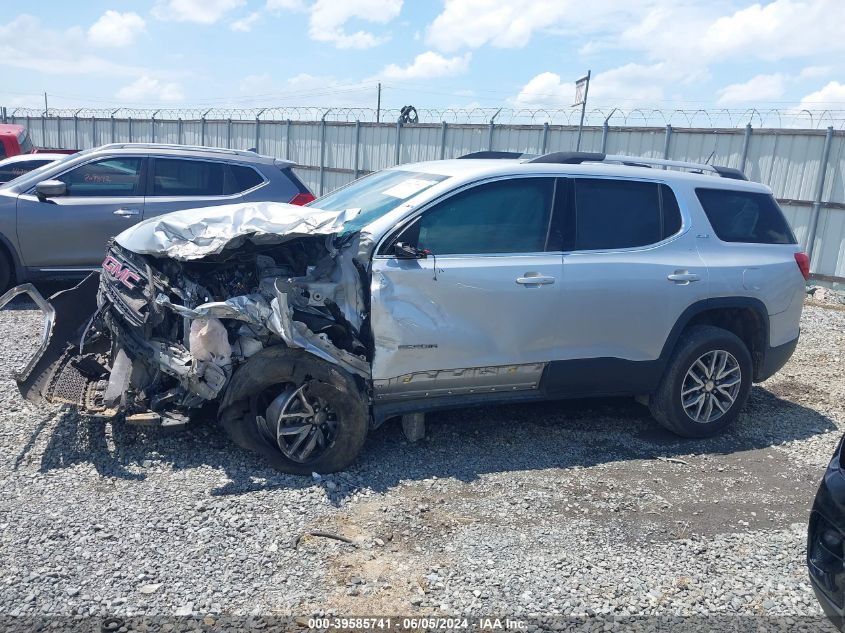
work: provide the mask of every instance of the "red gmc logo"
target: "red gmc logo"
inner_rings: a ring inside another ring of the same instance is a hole
[[[135,289],[135,282],[140,281],[141,278],[115,258],[109,255],[105,259],[102,264],[102,269],[118,280],[129,289]]]

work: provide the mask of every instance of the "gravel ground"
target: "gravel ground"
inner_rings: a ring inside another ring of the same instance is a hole
[[[617,630],[607,617],[686,617],[712,631],[716,617],[764,616],[790,630],[826,630],[804,569],[806,519],[817,484],[845,424],[845,310],[808,305],[798,351],[783,371],[752,392],[750,403],[733,430],[722,438],[683,441],[660,430],[641,406],[625,398],[499,407],[429,415],[426,438],[415,445],[405,442],[397,423],[371,433],[362,458],[350,471],[317,479],[281,475],[234,445],[211,423],[170,435],[93,422],[66,411],[38,409],[21,400],[8,373],[27,358],[40,329],[40,315],[23,302],[0,315],[0,501],[0,618],[48,617],[80,625],[109,616],[192,616],[207,625],[230,617],[376,614],[498,616],[570,616],[599,630]],[[358,546],[308,535],[294,548],[296,536],[315,529],[347,536]],[[561,628],[567,620],[550,618],[539,623],[541,628]]]

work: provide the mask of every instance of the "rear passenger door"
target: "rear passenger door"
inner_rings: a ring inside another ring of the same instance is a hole
[[[145,204],[145,219],[178,210],[235,203],[241,201],[243,192],[255,188],[264,182],[263,176],[249,166],[237,166],[239,170],[247,171],[234,173],[226,162],[220,161],[182,158],[154,157],[151,161]]]
[[[378,398],[455,394],[536,387],[545,362],[559,354],[562,254],[546,250],[555,185],[554,177],[507,178],[475,185],[434,204],[382,244],[372,264],[371,314],[376,346],[373,371]],[[400,242],[431,252],[425,259],[398,259],[393,253],[393,243]]]
[[[573,178],[567,182],[571,192],[564,230],[564,321],[567,335],[566,359],[618,359],[637,362],[655,361],[659,356],[670,331],[685,308],[708,295],[708,272],[698,252],[695,235],[689,229],[689,214],[681,212],[675,195],[669,186],[655,182],[600,178]],[[611,360],[605,365],[603,375],[607,376],[618,368],[629,367],[635,371],[636,366]]]

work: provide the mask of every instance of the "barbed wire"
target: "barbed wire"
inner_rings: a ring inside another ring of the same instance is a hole
[[[626,108],[604,106],[588,108],[585,113],[585,124],[636,127],[663,127],[667,125],[689,128],[736,128],[750,124],[755,127],[776,128],[822,129],[829,126],[845,130],[845,110],[764,108],[734,109],[682,109]],[[196,121],[200,120],[244,122],[289,120],[293,121],[318,122],[322,120],[337,122],[396,122],[400,114],[400,109],[383,109],[377,112],[375,108],[346,107],[286,106],[261,108],[222,108],[146,109],[128,108],[106,109],[88,108],[47,110],[48,118],[112,119],[121,120]],[[420,124],[488,124],[493,120],[496,124],[559,125],[579,125],[581,111],[578,107],[556,109],[550,108],[479,108],[416,108]],[[10,122],[41,118],[45,110],[30,108],[6,108],[6,120]]]

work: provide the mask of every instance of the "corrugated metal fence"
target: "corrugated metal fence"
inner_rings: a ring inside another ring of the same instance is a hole
[[[433,124],[400,125],[395,123],[320,121],[205,120],[55,117],[57,116],[8,119],[27,126],[36,145],[44,147],[87,148],[111,142],[153,142],[216,146],[240,149],[255,147],[261,153],[296,161],[301,177],[316,194],[328,192],[364,174],[400,163],[456,157],[471,152],[489,149],[533,153],[575,150],[578,127],[553,125]],[[845,134],[842,130],[726,128],[619,127],[605,126],[584,128],[581,150],[719,164],[742,169],[750,179],[768,184],[779,200],[800,242],[812,252],[812,270],[819,278],[845,282]],[[807,237],[813,234],[812,244],[807,246]]]

